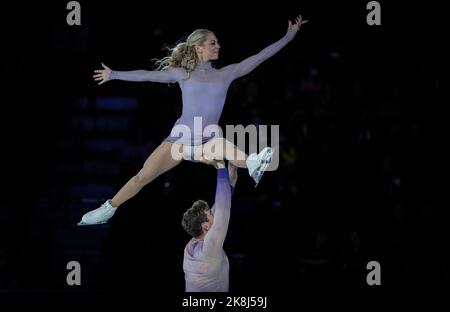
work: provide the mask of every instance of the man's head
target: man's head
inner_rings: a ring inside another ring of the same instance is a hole
[[[214,217],[207,203],[203,200],[199,200],[194,202],[192,206],[184,214],[182,220],[182,226],[188,234],[195,238],[198,238],[204,235],[211,227],[213,223]]]

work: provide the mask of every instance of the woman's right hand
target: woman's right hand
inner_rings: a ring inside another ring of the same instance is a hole
[[[102,84],[105,82],[110,80],[111,70],[111,69],[102,63],[101,62],[103,69],[98,70],[94,70],[94,74],[93,76],[94,80],[99,81],[98,85]]]

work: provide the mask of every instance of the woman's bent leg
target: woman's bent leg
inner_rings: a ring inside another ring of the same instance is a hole
[[[203,145],[203,153],[204,157],[211,159],[218,159],[222,160],[226,159],[234,165],[240,168],[247,168],[246,160],[249,156],[244,152],[239,149],[239,148],[229,141],[223,138],[214,138]]]

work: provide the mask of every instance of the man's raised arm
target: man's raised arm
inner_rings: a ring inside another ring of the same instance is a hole
[[[217,178],[214,215],[214,220],[212,225],[205,237],[204,241],[203,250],[204,255],[211,256],[217,256],[223,248],[223,244],[227,233],[230,216],[231,200],[231,191],[228,171],[223,162],[218,162],[217,169]]]

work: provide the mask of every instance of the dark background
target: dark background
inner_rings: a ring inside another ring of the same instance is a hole
[[[446,213],[438,199],[439,146],[443,141],[438,139],[441,111],[443,37],[438,8],[420,0],[394,5],[389,1],[380,1],[382,26],[367,26],[367,1],[317,1],[279,2],[252,5],[241,2],[124,2],[81,1],[81,26],[67,26],[67,1],[7,2],[2,10],[3,90],[1,109],[2,158],[1,167],[3,185],[0,200],[0,291],[12,292],[102,292],[110,290],[132,290],[179,295],[184,291],[183,249],[189,238],[180,225],[182,213],[197,199],[213,200],[216,174],[212,167],[185,162],[151,183],[121,208],[107,226],[79,227],[75,225],[84,213],[99,206],[135,174],[153,149],[166,137],[181,111],[181,94],[178,85],[116,81],[97,86],[91,77],[102,61],[115,70],[152,69],[152,57],[164,57],[163,44],[173,44],[199,27],[214,30],[222,47],[217,68],[255,54],[284,35],[288,21],[300,13],[309,20],[289,45],[249,74],[231,84],[220,124],[280,124],[280,168],[265,174],[257,189],[245,171],[240,169],[225,250],[230,260],[230,288],[237,293],[269,294],[317,286],[366,288],[367,262],[374,260],[382,265],[382,288],[443,286],[450,280]],[[66,285],[66,263],[79,260],[82,268],[82,286]]]

